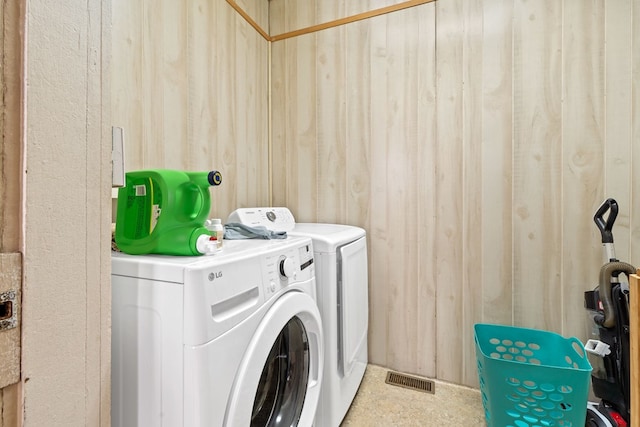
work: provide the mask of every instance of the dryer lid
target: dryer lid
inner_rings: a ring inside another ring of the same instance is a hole
[[[293,236],[306,236],[312,239],[315,252],[335,252],[338,247],[356,240],[365,236],[366,234],[365,230],[359,227],[348,225],[317,223],[297,223],[294,229],[287,234]]]

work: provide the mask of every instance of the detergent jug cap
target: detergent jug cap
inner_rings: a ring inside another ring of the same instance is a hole
[[[211,219],[211,224],[214,225],[221,224],[221,219],[217,218],[213,218],[215,219]]]
[[[220,185],[222,181],[222,177],[220,172],[213,170],[215,171],[210,171],[208,174],[208,181],[211,186],[216,186]]]

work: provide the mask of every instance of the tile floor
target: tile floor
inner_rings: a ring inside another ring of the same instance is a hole
[[[423,427],[436,426],[456,426],[473,427],[485,425],[480,392],[474,389],[436,381],[434,394],[416,391],[384,383],[388,369],[369,364],[358,392],[350,409],[340,427],[409,426]]]

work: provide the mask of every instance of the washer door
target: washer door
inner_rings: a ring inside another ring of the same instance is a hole
[[[268,311],[257,329],[248,347],[238,372],[229,403],[225,425],[234,426],[265,426],[283,427],[312,425],[318,403],[323,367],[323,339],[320,315],[316,304],[309,295],[299,292],[289,292],[281,296]]]

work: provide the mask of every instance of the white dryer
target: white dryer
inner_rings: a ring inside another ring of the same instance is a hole
[[[325,368],[320,400],[316,414],[315,425],[319,427],[338,427],[346,414],[358,390],[366,369],[368,358],[367,342],[368,326],[368,269],[366,235],[365,230],[358,227],[338,224],[296,223],[295,228],[287,233],[291,236],[306,236],[312,239],[316,264],[317,298],[323,323],[325,342]]]
[[[323,373],[323,332],[320,315],[315,300],[315,267],[310,238],[279,240],[226,241],[223,252],[210,257],[135,256],[120,254],[112,255],[112,426],[189,426],[311,426],[315,415]]]
[[[312,239],[316,264],[317,300],[322,318],[325,342],[325,362],[321,395],[315,421],[315,427],[339,427],[354,398],[365,372],[368,359],[367,341],[368,327],[368,270],[366,232],[362,228],[346,225],[311,223],[297,223],[289,210],[283,207],[239,208],[229,216],[228,222],[238,222],[252,226],[262,226],[275,231],[286,231],[289,236],[304,236]]]

